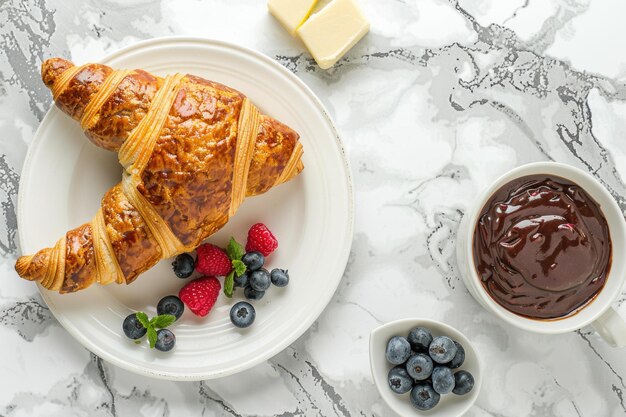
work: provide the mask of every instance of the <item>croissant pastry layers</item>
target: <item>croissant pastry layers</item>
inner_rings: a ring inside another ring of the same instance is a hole
[[[40,282],[45,288],[63,293],[78,291],[93,284],[130,283],[160,260],[193,249],[226,224],[246,197],[257,195],[293,178],[302,171],[302,147],[297,133],[285,125],[261,113],[243,94],[226,86],[191,75],[176,74],[161,78],[141,70],[114,70],[103,64],[75,65],[64,59],[52,58],[42,64],[42,80],[51,90],[57,107],[80,123],[88,138],[96,145],[118,153],[119,161],[123,168],[122,181],[104,195],[99,209],[92,221],[67,232],[54,246],[17,260],[16,270],[22,278]]]

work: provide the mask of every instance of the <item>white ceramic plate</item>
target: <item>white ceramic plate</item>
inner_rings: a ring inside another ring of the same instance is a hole
[[[262,54],[227,43],[195,38],[162,38],[139,43],[108,56],[101,61],[116,68],[141,68],[160,75],[177,72],[187,72],[226,84],[243,92],[264,112],[289,125],[300,133],[304,149],[305,172],[296,179],[261,196],[246,200],[232,221],[209,241],[225,246],[231,234],[244,243],[248,227],[258,221],[265,222],[279,239],[279,248],[268,260],[269,267],[289,268],[291,283],[285,289],[272,288],[261,301],[255,303],[257,317],[254,325],[244,331],[234,328],[229,319],[230,305],[244,297],[239,289],[232,301],[221,296],[210,315],[201,320],[188,311],[172,328],[177,337],[177,346],[168,354],[149,349],[146,342],[137,346],[123,335],[121,328],[123,317],[139,309],[153,315],[160,297],[176,293],[186,281],[175,278],[168,260],[164,260],[129,286],[110,285],[105,287],[95,285],[79,293],[60,295],[41,289],[42,296],[59,322],[84,346],[107,361],[133,372],[164,379],[197,380],[214,378],[242,371],[275,355],[304,333],[327,305],[342,277],[349,253],[353,229],[353,192],[349,166],[341,141],[325,109],[309,88],[288,70]],[[77,123],[53,107],[42,121],[25,161],[20,185],[18,219],[22,253],[30,253],[51,245],[68,230],[90,220],[95,214],[105,191],[121,179],[121,171],[116,155],[91,145]]]

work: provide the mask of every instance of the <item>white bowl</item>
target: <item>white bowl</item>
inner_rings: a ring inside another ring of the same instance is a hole
[[[469,340],[459,331],[441,322],[427,319],[413,318],[407,318],[387,323],[373,330],[370,336],[370,366],[374,382],[381,396],[393,411],[403,417],[418,416],[459,417],[469,410],[478,397],[482,382],[482,378],[480,360],[474,347]],[[399,336],[407,337],[410,330],[418,325],[430,329],[434,336],[447,336],[461,344],[465,351],[465,361],[462,366],[454,371],[465,370],[473,375],[475,383],[471,392],[462,396],[451,393],[442,396],[437,406],[427,411],[421,411],[413,407],[410,402],[409,393],[401,395],[396,394],[389,388],[387,379],[389,370],[395,366],[386,361],[385,354],[386,347],[390,337]]]
[[[463,217],[457,232],[457,261],[463,280],[471,295],[485,308],[510,324],[528,331],[547,334],[555,334],[573,331],[592,324],[603,338],[610,344],[617,347],[626,347],[626,323],[611,306],[620,295],[626,281],[626,259],[622,254],[626,252],[626,225],[624,214],[608,190],[596,179],[588,173],[569,165],[552,162],[537,162],[520,166],[506,173],[497,179],[476,198]],[[541,174],[561,177],[576,183],[600,205],[609,227],[613,254],[611,267],[605,284],[595,299],[574,314],[554,320],[536,320],[518,315],[508,310],[496,302],[485,290],[477,273],[473,258],[473,240],[474,230],[483,206],[495,191],[509,182],[520,177]]]

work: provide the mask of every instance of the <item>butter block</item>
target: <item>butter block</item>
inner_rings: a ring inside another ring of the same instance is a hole
[[[369,30],[369,23],[354,0],[334,0],[318,12],[309,17],[296,32],[304,43],[311,54],[322,69],[327,69],[331,67],[351,49]]]
[[[268,0],[268,8],[270,12],[292,36],[295,36],[297,30],[309,16],[316,4],[318,0]]]

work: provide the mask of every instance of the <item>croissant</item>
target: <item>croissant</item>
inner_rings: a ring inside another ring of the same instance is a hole
[[[45,288],[62,293],[76,292],[93,284],[130,283],[160,260],[191,250],[226,224],[246,197],[260,194],[295,177],[303,170],[302,158],[303,152],[298,133],[287,126],[261,113],[242,93],[218,83],[187,74],[176,74],[160,78],[142,70],[114,70],[103,64],[76,65],[62,58],[52,58],[42,63],[42,78],[60,109],[80,123],[88,138],[99,147],[116,152],[123,169],[122,181],[104,195],[99,209],[92,221],[67,232],[54,246],[18,259],[14,268],[22,278],[38,282]]]

